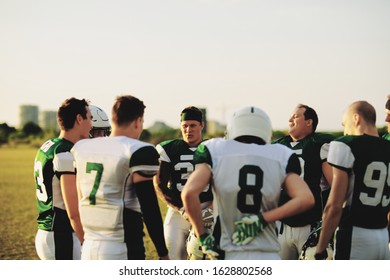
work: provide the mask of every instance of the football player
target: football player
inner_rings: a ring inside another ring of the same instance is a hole
[[[322,228],[315,255],[315,259],[325,259],[327,254],[326,245],[335,231],[335,244],[334,259],[351,260],[355,259],[366,260],[390,259],[390,253],[388,245],[389,239],[387,227],[388,223],[387,215],[390,209],[390,187],[389,183],[390,157],[390,142],[380,138],[375,124],[376,120],[376,113],[374,107],[366,101],[358,101],[351,104],[343,115],[344,136],[340,137],[330,143],[328,162],[332,166],[334,175],[329,198],[324,210]]]
[[[315,227],[321,219],[323,207],[325,205],[332,177],[331,167],[326,161],[328,143],[335,138],[333,135],[315,132],[318,124],[318,116],[314,109],[306,105],[298,104],[294,110],[289,120],[289,135],[279,139],[273,142],[288,146],[291,150],[298,155],[302,170],[301,175],[308,185],[314,196],[316,202],[314,207],[303,213],[281,220],[279,240],[281,245],[281,258],[286,259],[297,260],[306,241],[310,233]],[[287,193],[283,189],[280,203],[282,204],[290,199]],[[322,188],[324,186],[328,187]]]
[[[198,145],[203,141],[202,136],[202,131],[204,127],[203,119],[201,110],[193,106],[184,109],[181,113],[181,120],[180,125],[181,127],[182,139],[167,140],[157,145],[156,147],[160,155],[160,169],[155,179],[155,188],[161,199],[167,204],[168,208],[164,222],[164,231],[167,244],[169,251],[170,259],[179,260],[183,260],[187,259],[187,254],[185,245],[189,234],[191,225],[185,213],[180,195],[188,177],[194,169],[193,160],[194,153]],[[212,199],[212,194],[210,188],[201,193],[199,198],[202,204],[202,209],[210,207]]]
[[[194,228],[203,252],[213,259],[219,258],[218,246],[225,252],[225,259],[229,260],[280,259],[279,252],[280,246],[278,240],[275,222],[290,215],[295,215],[314,206],[314,198],[307,185],[299,175],[301,171],[298,157],[292,150],[282,145],[270,145],[272,130],[271,123],[267,114],[257,107],[245,107],[235,112],[227,127],[227,139],[216,138],[206,141],[199,145],[194,156],[195,171],[191,174],[181,194],[186,212]],[[218,245],[212,235],[205,232],[199,199],[199,195],[206,187],[211,184],[219,220],[221,235]],[[291,199],[278,208],[278,203],[282,184],[285,188]]]
[[[143,220],[139,203],[134,189],[130,188],[127,193],[127,197],[123,215],[124,215],[125,243],[126,241],[128,259],[135,260],[144,260],[146,257],[145,252],[145,248],[143,240],[144,236],[143,225]],[[90,105],[93,126],[90,133],[90,138],[102,137],[109,136],[111,132],[111,126],[107,114],[100,108],[94,105]]]
[[[37,219],[38,225],[38,230],[35,242],[37,253],[40,259],[45,260],[50,260],[59,259],[63,260],[80,259],[80,248],[84,238],[84,234],[79,215],[78,208],[78,202],[76,186],[76,177],[72,158],[69,152],[74,144],[81,139],[88,138],[91,127],[91,114],[88,106],[88,102],[84,99],[80,100],[75,98],[70,98],[63,102],[57,112],[57,119],[60,129],[60,133],[59,137],[47,140],[40,148],[36,154],[34,166],[34,174],[36,186],[36,201],[39,214]]]
[[[138,140],[143,128],[145,106],[142,101],[133,96],[118,96],[112,110],[112,132],[109,137],[101,137],[79,141],[71,150],[74,158],[77,171],[77,183],[80,201],[80,215],[85,233],[85,241],[82,248],[82,259],[110,259],[115,260],[128,258],[125,240],[125,206],[132,202],[128,196],[129,190],[134,190],[137,196],[140,208],[151,239],[155,245],[158,254],[161,259],[168,259],[168,253],[164,239],[162,218],[152,180],[159,167],[158,154],[153,145]],[[133,240],[134,243],[141,240]]]
[[[107,115],[102,109],[96,106],[92,105],[89,106],[91,112],[92,118],[92,128],[90,132],[90,138],[109,136],[111,131],[111,127],[108,116]]]
[[[385,120],[387,124],[387,133],[383,135],[383,138],[390,140],[390,95],[388,95],[388,99],[385,105],[385,110],[386,116]]]
[[[383,138],[387,140],[390,140],[390,95],[387,96],[387,101],[385,105],[385,110],[386,116],[385,120],[387,124],[387,133],[383,135]],[[389,241],[390,239],[390,212],[389,210],[388,217],[388,223]],[[389,249],[390,247],[390,240],[389,242]]]

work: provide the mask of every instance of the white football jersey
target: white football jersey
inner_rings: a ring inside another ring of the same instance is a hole
[[[270,223],[262,233],[257,235],[248,245],[238,246],[232,244],[231,238],[235,228],[235,222],[239,220],[246,214],[267,211],[277,207],[282,185],[288,172],[300,172],[298,158],[290,162],[291,157],[296,157],[292,150],[279,144],[269,144],[263,145],[242,143],[234,140],[214,139],[205,142],[200,146],[195,154],[194,163],[206,163],[211,166],[213,177],[213,192],[221,224],[221,233],[220,248],[228,252],[256,250],[266,252],[279,252],[279,245],[275,223]]]
[[[117,241],[124,242],[123,217],[123,210],[125,206],[125,190],[130,191],[131,187],[131,176],[133,172],[139,172],[146,176],[153,176],[159,168],[158,161],[159,156],[153,145],[134,139],[123,136],[115,137],[102,137],[98,138],[81,140],[75,144],[71,151],[74,157],[77,174],[77,184],[80,196],[79,201],[79,207],[81,220],[84,230],[86,239],[95,240]]]

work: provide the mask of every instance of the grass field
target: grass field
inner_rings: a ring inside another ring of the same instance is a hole
[[[36,222],[37,212],[35,202],[35,185],[33,177],[33,166],[36,148],[21,147],[19,148],[0,148],[0,260],[34,260],[39,259],[36,253],[34,241],[37,228]],[[147,259],[157,259],[157,255],[154,246],[145,230],[146,234],[145,241]],[[160,204],[162,215],[164,216],[167,208],[162,204]]]

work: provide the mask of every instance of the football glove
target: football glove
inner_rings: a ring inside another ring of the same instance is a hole
[[[214,224],[213,210],[210,208],[206,208],[202,210],[202,218],[205,230],[211,230]]]
[[[214,260],[218,259],[219,254],[215,245],[215,241],[214,237],[211,234],[205,233],[201,235],[198,240],[199,245],[202,247],[202,252],[207,255],[209,259]]]
[[[232,243],[238,246],[247,244],[251,242],[258,233],[262,232],[267,225],[267,223],[264,219],[261,213],[257,214],[253,214],[248,216],[244,216],[241,220],[235,222],[235,230],[232,236]]]

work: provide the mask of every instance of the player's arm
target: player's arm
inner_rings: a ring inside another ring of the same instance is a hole
[[[326,205],[324,211],[322,218],[322,229],[320,234],[319,241],[316,248],[316,253],[322,253],[326,249],[327,245],[338,225],[340,221],[342,214],[343,208],[343,204],[346,198],[348,187],[348,175],[347,171],[334,167],[333,168],[333,179],[331,188],[328,200]]]
[[[165,241],[163,227],[163,223],[157,197],[153,183],[153,179],[158,169],[158,154],[154,147],[150,146],[146,146],[139,149],[132,155],[130,163],[130,171],[132,174],[131,180],[134,187],[140,204],[142,215],[150,237],[156,248],[158,254],[161,259],[168,259],[168,252]]]
[[[188,217],[191,223],[194,228],[197,238],[198,237],[205,233],[204,225],[201,212],[201,204],[199,198],[200,193],[202,193],[209,183],[211,179],[212,174],[209,166],[205,163],[200,163],[202,164],[197,164],[195,169],[187,181],[181,193],[183,204]]]
[[[76,184],[76,174],[63,174],[60,178],[61,191],[62,191],[64,203],[65,203],[66,209],[70,222],[75,233],[82,244],[84,241],[84,233],[79,213],[78,200],[78,194]]]
[[[296,215],[308,210],[314,206],[315,202],[314,197],[307,184],[298,174],[292,172],[287,174],[284,183],[284,188],[291,199],[285,203],[278,207],[268,211],[262,213],[264,220],[268,223],[283,219],[292,216]]]
[[[333,177],[332,167],[331,166],[327,161],[328,154],[329,152],[329,148],[330,144],[328,143],[326,143],[321,146],[320,153],[321,160],[323,160],[322,167],[322,172],[329,185],[330,186],[331,186]]]
[[[53,161],[53,165],[56,172],[60,179],[60,185],[63,199],[68,216],[72,227],[76,235],[82,244],[84,241],[84,233],[79,213],[78,202],[78,196],[76,184],[76,177],[74,165],[73,163],[74,161],[73,157],[70,152],[60,152],[55,155]]]
[[[160,258],[167,258],[168,252],[165,242],[163,228],[163,223],[161,214],[156,194],[154,188],[153,184],[152,177],[144,177],[137,172],[134,173],[132,178],[134,187],[135,187],[138,198],[140,204],[143,217],[146,226]]]
[[[179,211],[182,206],[183,206],[181,201],[174,194],[172,190],[168,188],[168,183],[170,179],[171,166],[170,163],[161,160],[159,170],[156,176],[154,176],[153,181],[153,185],[154,183],[155,190],[158,196],[164,203],[173,208]]]
[[[333,178],[333,173],[331,165],[327,162],[326,161],[322,163],[322,172],[329,185],[331,186]]]
[[[266,222],[272,222],[296,215],[312,208],[315,204],[315,200],[313,195],[309,187],[305,181],[300,176],[301,172],[301,168],[298,156],[296,154],[292,154],[289,158],[286,168],[286,176],[283,183],[283,187],[291,199],[285,203],[278,207],[268,211],[262,213],[263,217]]]

